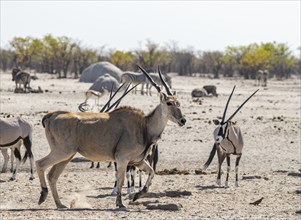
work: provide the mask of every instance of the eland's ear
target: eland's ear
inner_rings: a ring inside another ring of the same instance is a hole
[[[214,119],[213,122],[215,125],[219,125],[220,123],[220,121],[216,119]]]

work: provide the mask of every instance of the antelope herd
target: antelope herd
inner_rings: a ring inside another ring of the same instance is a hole
[[[125,207],[122,201],[122,188],[127,172],[128,186],[128,193],[133,193],[134,172],[136,168],[146,173],[148,177],[145,185],[141,188],[141,171],[140,175],[140,189],[133,197],[133,202],[148,192],[154,176],[154,171],[158,158],[158,142],[169,120],[181,127],[185,125],[186,119],[182,112],[180,102],[171,90],[171,78],[166,74],[162,74],[158,66],[158,73],[150,74],[138,65],[141,73],[125,72],[121,79],[122,83],[117,89],[110,80],[98,91],[91,87],[85,94],[85,100],[79,107],[80,112],[57,111],[46,114],[42,119],[42,124],[45,129],[45,133],[50,149],[50,153],[44,157],[36,161],[36,170],[40,181],[41,193],[38,204],[45,202],[48,194],[48,188],[45,176],[46,169],[51,168],[47,175],[50,189],[57,208],[68,208],[61,201],[57,189],[57,180],[73,157],[77,153],[94,162],[115,162],[116,180],[113,192],[116,196],[116,206],[120,208]],[[227,108],[235,89],[235,85],[226,104],[221,121],[212,120],[217,127],[214,131],[214,144],[208,160],[203,166],[203,170],[207,169],[217,151],[218,163],[217,185],[221,185],[221,166],[225,158],[227,158],[227,173],[225,185],[228,186],[230,167],[230,155],[237,155],[235,167],[236,177],[235,185],[238,186],[238,169],[243,147],[242,133],[239,126],[231,120],[246,103],[258,90],[239,106],[237,110],[226,120]],[[31,123],[19,117],[11,119],[0,119],[0,148],[4,158],[2,173],[6,171],[9,157],[7,150],[11,149],[17,159],[11,180],[15,180],[21,161],[20,146],[24,145],[26,149],[24,160],[28,157],[30,158],[31,172],[30,180],[34,179],[32,144],[33,131]],[[154,86],[159,96],[159,102],[150,113],[146,114],[140,109],[130,106],[117,107],[121,101],[131,90],[135,90],[141,83],[141,94],[151,94],[150,89]],[[86,109],[88,99],[95,95],[98,101],[105,91],[111,91],[109,100],[99,112],[91,112]],[[24,84],[24,91],[30,89],[30,75],[18,69],[13,69],[12,76],[16,83],[16,89],[20,89],[20,84]],[[218,96],[215,85],[208,85],[200,89],[192,90],[192,97]],[[122,89],[125,84],[126,88],[122,96],[112,104],[111,103],[117,93]],[[262,86],[266,86],[267,75],[261,70],[259,79],[264,81]],[[132,84],[133,88],[129,89]]]

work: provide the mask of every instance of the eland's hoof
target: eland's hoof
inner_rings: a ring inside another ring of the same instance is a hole
[[[236,181],[235,184],[236,187],[239,187],[238,181]]]
[[[116,196],[117,194],[117,189],[115,187],[111,193],[112,196]]]
[[[46,199],[48,194],[48,189],[46,188],[42,188],[42,190],[40,194],[41,194],[38,202],[38,205],[42,204]]]
[[[29,180],[34,180],[36,178],[34,177],[30,177]]]
[[[9,181],[13,181],[17,179],[15,177],[11,177],[9,180]]]
[[[68,209],[68,207],[62,204],[57,204],[57,209]]]

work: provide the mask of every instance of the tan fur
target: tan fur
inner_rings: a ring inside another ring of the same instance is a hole
[[[144,160],[147,154],[147,148],[156,143],[164,129],[167,123],[168,119],[173,121],[182,126],[185,122],[181,112],[179,108],[180,104],[175,97],[160,94],[161,102],[149,115],[145,115],[142,110],[128,106],[119,108],[109,113],[76,112],[64,112],[64,111],[49,113],[45,115],[42,121],[45,126],[45,132],[51,151],[49,155],[36,162],[37,170],[42,187],[46,189],[46,182],[44,173],[47,168],[52,166],[48,176],[49,182],[54,199],[58,208],[65,207],[61,203],[59,199],[56,187],[56,181],[66,165],[77,152],[92,161],[116,161],[118,166],[117,169],[117,186],[118,190],[116,202],[116,206],[123,207],[121,200],[121,188],[123,184],[125,171],[128,164],[133,164],[147,173],[149,177],[146,183],[145,190],[150,186],[154,173],[153,169]],[[44,201],[46,197],[41,196],[40,203]],[[141,191],[137,197],[141,196]]]

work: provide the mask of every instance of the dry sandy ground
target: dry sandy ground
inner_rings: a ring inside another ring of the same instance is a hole
[[[234,185],[234,168],[235,156],[231,160],[230,188],[217,187],[215,183],[216,176],[217,158],[213,161],[206,174],[196,174],[195,170],[200,169],[209,156],[213,142],[212,133],[215,127],[209,121],[221,115],[228,96],[235,84],[236,91],[230,103],[228,111],[229,116],[256,88],[253,80],[245,81],[238,79],[216,79],[193,78],[174,76],[173,83],[187,121],[185,126],[181,127],[169,122],[159,143],[159,156],[158,171],[177,169],[188,175],[156,175],[147,198],[143,198],[134,203],[123,197],[128,211],[121,211],[115,208],[115,197],[110,195],[114,179],[113,168],[107,168],[104,162],[99,169],[89,169],[90,162],[70,162],[57,183],[62,202],[69,207],[73,201],[74,209],[57,210],[51,194],[41,206],[37,204],[40,193],[39,177],[29,182],[29,162],[22,165],[16,181],[8,181],[12,173],[0,174],[0,219],[131,219],[202,219],[206,218],[217,219],[300,219],[300,215],[295,212],[301,210],[300,129],[300,79],[293,79],[282,81],[270,80],[266,89],[262,88],[244,107],[235,117],[243,130],[245,144],[240,169],[240,185],[237,189]],[[50,150],[40,121],[46,112],[58,110],[78,111],[77,107],[84,99],[83,93],[92,84],[80,83],[75,79],[58,80],[49,75],[38,74],[39,80],[32,81],[32,88],[40,87],[49,92],[41,94],[13,94],[14,86],[10,74],[1,74],[1,118],[10,113],[15,116],[21,115],[34,125],[33,151],[36,160],[46,156]],[[159,103],[158,95],[148,96],[130,94],[122,103],[143,109],[147,113]],[[192,102],[190,94],[193,88],[200,87],[206,84],[217,84],[219,97],[204,98],[199,102]],[[265,197],[258,206],[249,205],[262,197]],[[101,104],[105,102],[107,96],[100,100]],[[2,155],[0,161],[2,167],[3,159]],[[222,175],[223,184],[226,175]],[[224,172],[227,164],[223,163]],[[75,156],[81,160],[80,155]]]

